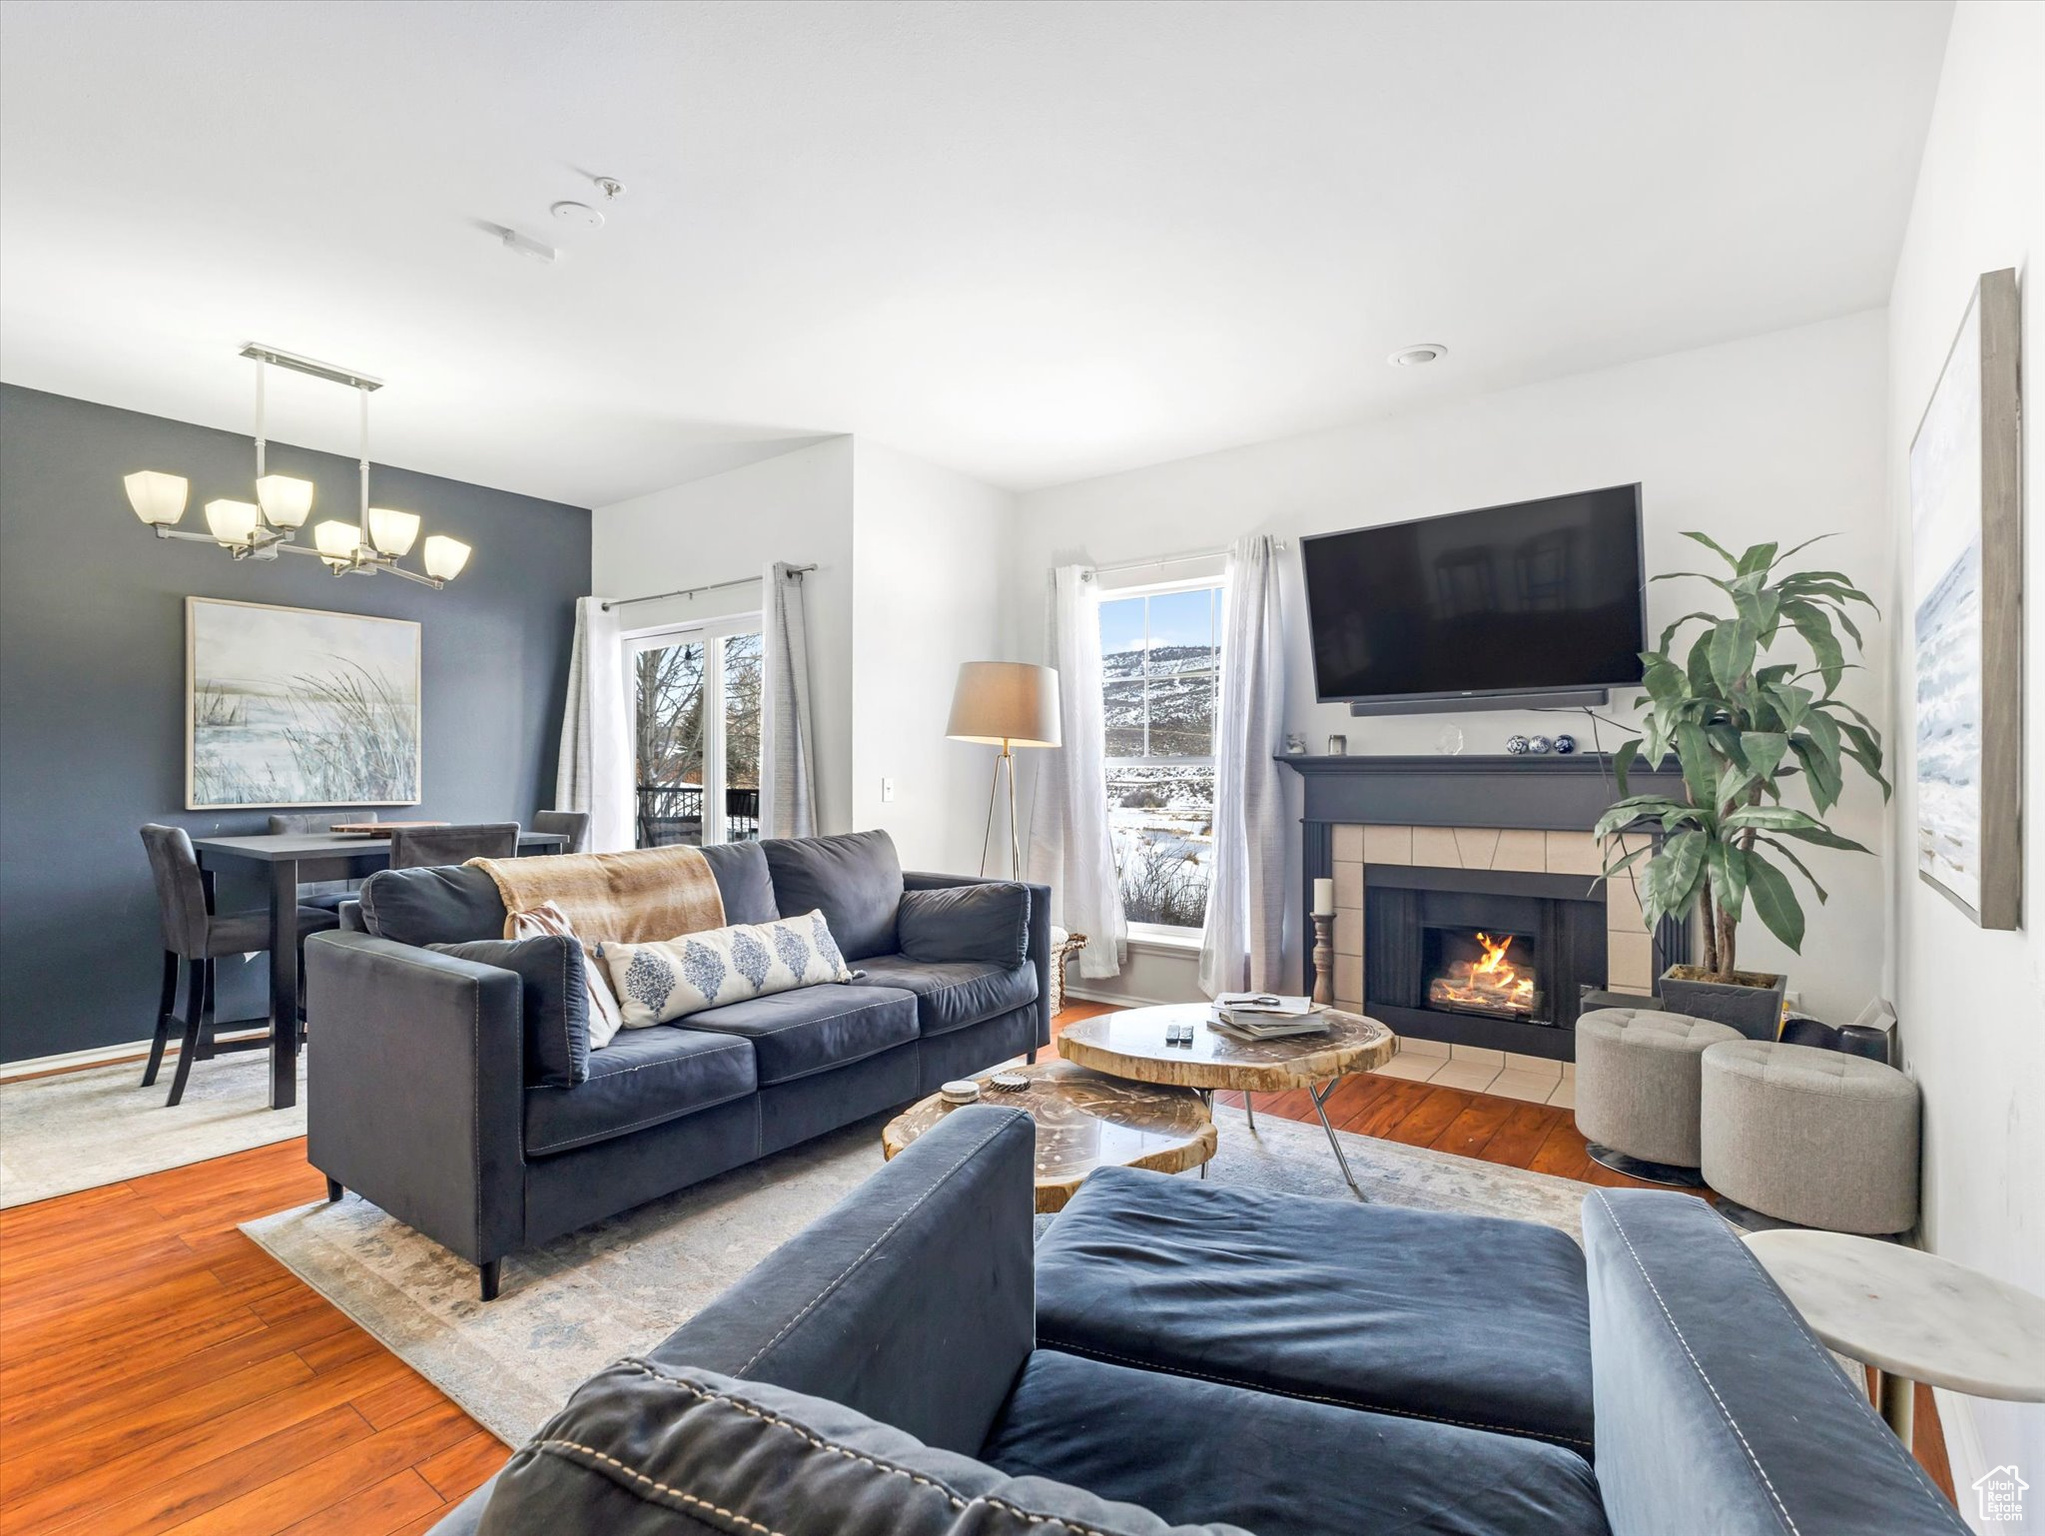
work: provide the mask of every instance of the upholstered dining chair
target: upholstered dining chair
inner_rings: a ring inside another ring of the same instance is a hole
[[[535,814],[531,829],[536,832],[561,834],[567,839],[559,851],[563,853],[583,853],[588,851],[591,813],[559,810],[542,810]]]
[[[185,964],[188,979],[180,1052],[167,1105],[179,1105],[194,1061],[230,1051],[268,1048],[268,1035],[222,1045],[213,1040],[215,983],[218,958],[269,949],[269,916],[264,909],[223,915],[214,912],[211,873],[201,870],[188,834],[180,827],[151,823],[141,828],[158,900],[164,962],[159,1012],[142,1086],[155,1084],[166,1048],[176,1001],[179,963]],[[339,918],[332,912],[300,905],[297,913],[298,943],[312,932],[335,928]],[[297,1029],[297,1019],[272,1020],[272,1028]]]
[[[459,865],[473,858],[510,858],[517,854],[520,825],[515,822],[415,828],[394,827],[391,838],[389,868],[396,869],[429,866]]]
[[[270,814],[267,819],[267,831],[271,834],[311,834],[331,831],[335,825],[374,822],[379,818],[374,810],[340,816],[303,814]],[[304,882],[299,887],[299,905],[337,911],[344,901],[355,899],[356,883],[348,880]]]

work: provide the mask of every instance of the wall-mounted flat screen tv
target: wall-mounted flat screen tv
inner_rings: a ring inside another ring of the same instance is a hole
[[[1645,626],[1640,487],[1634,484],[1304,538],[1302,556],[1318,697],[1325,702],[1416,702],[1593,689],[1639,683]]]

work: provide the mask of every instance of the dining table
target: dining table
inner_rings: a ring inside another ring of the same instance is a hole
[[[267,867],[270,977],[270,1109],[291,1108],[297,1101],[299,958],[297,945],[299,889],[302,882],[357,878],[389,866],[390,838],[322,832],[196,837],[192,843],[202,868],[216,870],[233,865],[251,863]],[[560,853],[567,839],[564,834],[521,831],[517,848],[520,856]]]

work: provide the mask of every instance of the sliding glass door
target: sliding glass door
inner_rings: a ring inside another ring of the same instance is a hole
[[[762,642],[757,615],[740,619],[660,631],[626,639],[626,655],[633,693],[636,778],[636,846],[645,847],[751,840],[758,837]]]

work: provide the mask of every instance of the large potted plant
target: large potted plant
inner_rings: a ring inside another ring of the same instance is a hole
[[[1777,568],[1815,539],[1779,555],[1777,543],[1755,545],[1736,557],[1707,536],[1686,533],[1726,562],[1728,576],[1679,571],[1655,579],[1701,579],[1717,589],[1731,614],[1694,610],[1669,625],[1644,663],[1641,735],[1622,743],[1613,760],[1620,798],[1598,822],[1607,876],[1635,879],[1649,931],[1667,915],[1699,913],[1703,964],[1671,966],[1661,977],[1663,999],[1674,1010],[1731,1024],[1752,1038],[1774,1039],[1780,1026],[1785,976],[1739,969],[1738,930],[1749,908],[1791,951],[1800,953],[1806,924],[1792,872],[1824,902],[1827,894],[1791,844],[1866,853],[1866,847],[1831,830],[1821,819],[1839,800],[1849,759],[1888,793],[1880,734],[1866,717],[1835,694],[1848,662],[1840,631],[1859,655],[1863,641],[1849,608],[1876,606],[1845,574],[1809,569],[1777,575]],[[1658,765],[1672,752],[1681,767],[1685,796],[1628,794],[1628,772],[1640,759]],[[1771,660],[1772,649],[1794,634],[1810,652],[1810,662]],[[1610,840],[1612,833],[1659,822],[1659,836]],[[1800,779],[1810,810],[1783,803],[1792,779]],[[1678,660],[1674,648],[1692,624],[1701,624]]]

